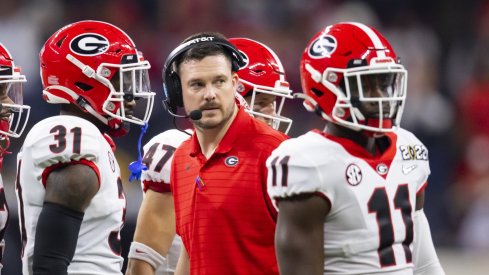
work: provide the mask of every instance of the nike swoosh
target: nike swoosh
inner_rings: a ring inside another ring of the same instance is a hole
[[[417,168],[417,165],[405,166],[403,164],[402,169],[403,174],[408,174],[410,173]]]
[[[137,253],[146,254],[146,252],[136,249],[135,252]]]

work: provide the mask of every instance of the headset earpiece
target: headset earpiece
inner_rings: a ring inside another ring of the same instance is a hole
[[[181,91],[182,91],[180,79],[178,75],[175,71],[171,70],[165,74],[164,88],[166,97],[165,102],[166,105],[172,113],[176,113],[178,107],[183,107],[183,101]]]

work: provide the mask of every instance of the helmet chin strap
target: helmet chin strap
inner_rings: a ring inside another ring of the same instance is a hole
[[[81,70],[87,77],[92,78],[96,80],[108,88],[111,89],[112,86],[109,80],[97,74],[94,69],[86,65],[79,60],[75,57],[70,54],[66,54],[66,58]],[[91,105],[87,104],[83,106],[86,111],[98,119],[103,123],[113,130],[118,131],[122,126],[122,122],[116,123],[112,122],[119,120],[114,118],[113,119],[109,119],[101,115],[93,109]],[[70,95],[72,96],[75,101],[77,101],[79,97],[77,94],[70,91]],[[125,134],[121,134],[120,137]],[[118,126],[116,129],[116,124]],[[126,132],[128,131],[123,131]]]
[[[11,154],[11,152],[7,151],[10,145],[10,139],[8,136],[1,134],[0,137],[0,169],[2,168],[3,164],[3,155],[6,154]]]

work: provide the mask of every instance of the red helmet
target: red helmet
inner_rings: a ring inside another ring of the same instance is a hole
[[[44,89],[43,97],[48,103],[59,104],[73,104],[96,117],[111,128],[117,135],[126,133],[121,126],[124,121],[142,125],[149,120],[153,105],[154,93],[150,91],[148,72],[150,65],[136,48],[132,40],[124,31],[113,25],[98,21],[81,21],[63,27],[53,34],[46,42],[40,52],[40,63],[41,77]],[[134,99],[145,99],[137,101],[139,106],[146,102],[145,109],[138,119],[133,113],[126,114],[123,102],[125,98],[130,101]],[[122,133],[116,132],[122,129]]]
[[[271,120],[273,128],[278,129],[281,123],[285,124],[285,134],[289,131],[292,121],[290,118],[281,116],[283,105],[286,98],[292,98],[292,92],[286,79],[284,69],[280,60],[273,50],[261,43],[251,39],[243,38],[230,38],[229,41],[236,46],[243,56],[246,65],[241,67],[237,73],[239,77],[238,94],[244,97],[251,96],[250,109],[247,111],[255,116],[260,116]],[[276,115],[274,116],[256,111],[252,111],[255,101],[255,97],[257,93],[261,93],[273,95],[277,97],[275,104],[275,111]]]
[[[301,81],[304,94],[297,95],[305,99],[304,105],[308,111],[318,112],[324,118],[334,123],[356,130],[364,130],[372,132],[387,132],[395,130],[399,125],[404,105],[406,94],[407,72],[399,62],[390,44],[377,30],[359,23],[341,23],[328,26],[315,35],[304,50],[300,65]],[[382,92],[381,96],[368,94],[373,82]],[[375,109],[375,115],[368,114],[364,108],[369,105]]]
[[[27,123],[30,112],[30,106],[23,105],[22,83],[26,82],[25,76],[21,74],[20,68],[15,66],[13,59],[7,49],[0,43],[0,93],[2,100],[1,104],[2,106],[0,114],[0,135],[13,137],[17,138],[21,135]],[[2,97],[7,94],[8,98]]]

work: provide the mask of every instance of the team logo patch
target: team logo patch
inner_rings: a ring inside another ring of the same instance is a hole
[[[108,153],[108,157],[110,166],[113,172],[115,172],[115,161],[113,156],[111,152],[109,150]]]
[[[362,172],[360,168],[355,164],[350,164],[347,168],[345,174],[346,179],[349,184],[353,186],[359,185],[362,180]]]
[[[377,165],[376,168],[377,173],[381,175],[386,175],[388,173],[388,169],[389,170],[387,165],[383,163],[381,163]]]
[[[226,166],[230,167],[234,167],[238,164],[239,160],[236,156],[230,156],[226,158],[224,162]]]
[[[79,55],[86,56],[93,56],[101,54],[107,51],[109,47],[109,42],[107,38],[98,34],[92,33],[85,33],[76,37],[71,41],[70,45],[70,49],[75,53]]]
[[[313,58],[317,59],[325,57],[329,57],[336,49],[337,47],[337,43],[334,37],[333,37],[329,35],[324,35],[326,36],[321,36],[316,39],[311,45],[308,51],[309,55]]]
[[[239,52],[241,55],[241,59],[242,57],[243,63],[245,65],[240,66],[240,69],[246,68],[248,66],[249,62],[249,58],[244,52],[240,50]]]

